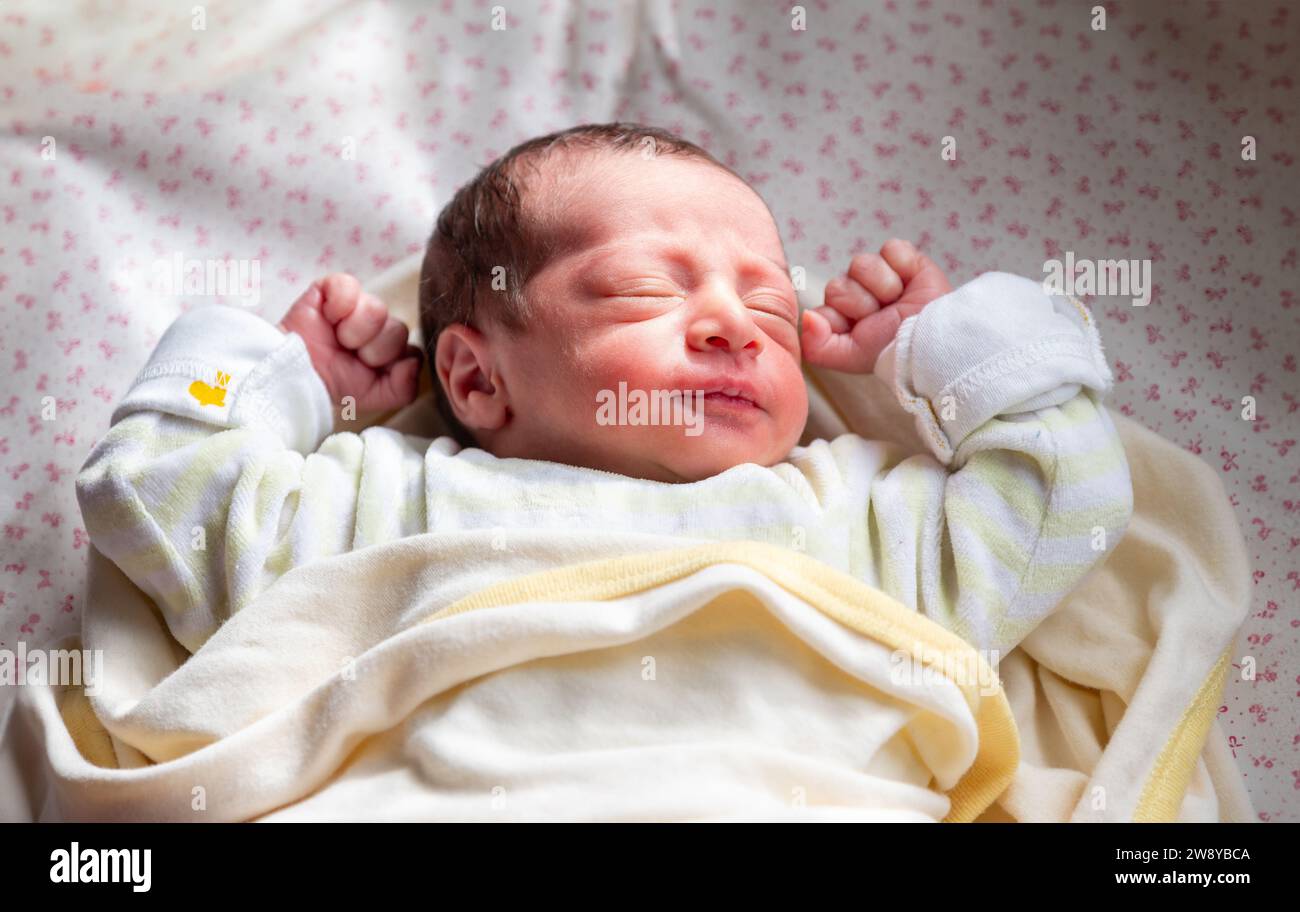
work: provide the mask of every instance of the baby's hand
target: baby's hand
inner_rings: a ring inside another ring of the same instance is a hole
[[[336,273],[315,281],[292,306],[278,325],[283,331],[297,333],[304,340],[312,362],[338,411],[343,396],[355,397],[357,413],[374,415],[397,409],[413,401],[418,391],[422,352],[408,343],[409,327],[390,315],[380,299],[362,291],[359,281],[349,274]]]
[[[878,357],[895,335],[903,320],[919,312],[930,302],[952,290],[948,280],[936,264],[909,242],[894,238],[883,245],[879,254],[861,254],[853,258],[846,274],[827,282],[824,306],[804,312],[801,341],[804,360],[813,365],[851,373],[871,373]]]

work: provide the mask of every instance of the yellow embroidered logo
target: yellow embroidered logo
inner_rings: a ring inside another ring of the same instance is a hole
[[[217,370],[216,379],[216,386],[214,387],[201,380],[196,380],[189,385],[188,392],[202,405],[212,405],[219,408],[224,406],[226,387],[230,380],[230,375]]]

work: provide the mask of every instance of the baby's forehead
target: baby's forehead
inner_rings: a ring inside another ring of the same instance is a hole
[[[558,149],[538,161],[531,172],[525,203],[542,230],[562,247],[587,246],[610,234],[623,234],[646,228],[667,227],[677,220],[711,220],[716,223],[759,222],[775,231],[775,222],[765,202],[749,184],[716,162],[698,156],[679,153],[648,156],[629,148]]]
[[[652,182],[649,178],[656,166],[663,164],[674,170],[689,169],[692,181],[718,186],[730,185],[738,192],[751,195],[760,200],[756,191],[745,181],[716,162],[687,152],[680,152],[647,154],[628,147],[578,147],[553,149],[532,162],[529,191],[543,198],[568,193],[579,193],[588,198],[618,195]]]

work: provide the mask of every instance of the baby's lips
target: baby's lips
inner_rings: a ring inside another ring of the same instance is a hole
[[[727,375],[715,375],[704,378],[695,378],[678,387],[690,393],[700,392],[705,396],[716,394],[749,401],[757,408],[764,410],[768,398],[760,389],[760,385],[747,378]]]

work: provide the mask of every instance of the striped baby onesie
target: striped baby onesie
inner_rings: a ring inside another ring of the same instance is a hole
[[[1023,639],[1118,542],[1132,514],[1132,491],[1124,450],[1102,400],[1112,384],[1095,323],[1085,306],[1011,274],[988,273],[944,296],[907,321],[875,366],[912,416],[930,452],[910,455],[894,444],[848,435],[798,448],[772,468],[744,463],[698,483],[668,484],[537,460],[497,458],[487,452],[378,427],[332,434],[333,408],[301,339],[244,310],[218,305],[190,310],[171,324],[92,449],[75,482],[91,542],[159,605],[175,638],[193,653],[227,619],[288,570],[337,554],[424,532],[502,531],[644,533],[683,540],[751,539],[796,548],[885,591],[998,659]]]

